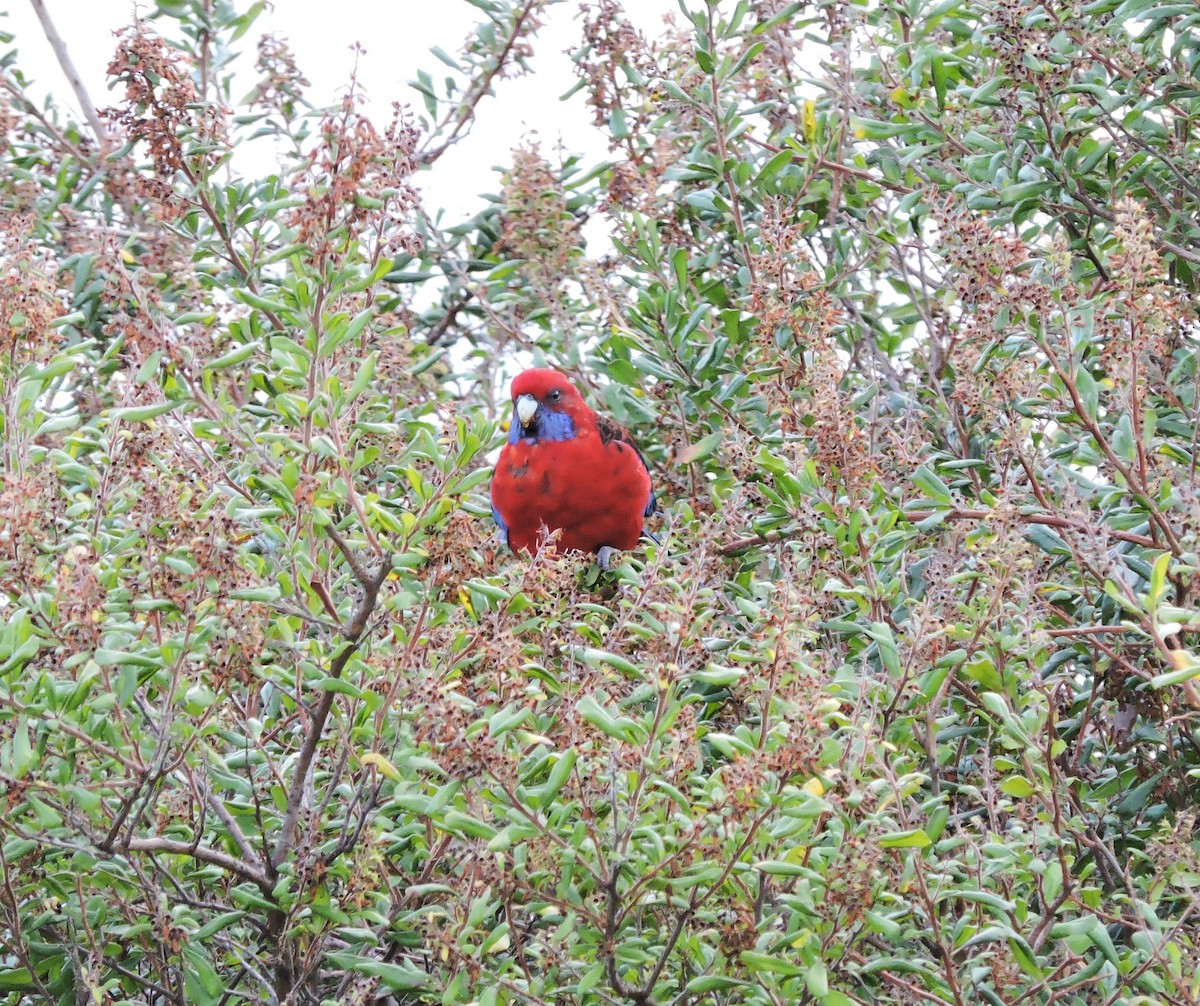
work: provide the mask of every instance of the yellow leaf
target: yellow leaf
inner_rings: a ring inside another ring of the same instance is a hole
[[[477,617],[468,592],[465,588],[460,588],[457,595],[460,603],[463,607],[473,619]]]
[[[802,119],[803,133],[807,141],[811,143],[815,136],[816,132],[815,101],[811,99],[807,99],[803,102],[802,111]]]
[[[360,757],[361,765],[368,767],[374,767],[389,780],[400,781],[400,774],[385,756],[377,752],[372,752]]]
[[[1181,670],[1200,665],[1200,663],[1195,656],[1188,651],[1183,649],[1169,650],[1168,657],[1170,662],[1175,669]]]

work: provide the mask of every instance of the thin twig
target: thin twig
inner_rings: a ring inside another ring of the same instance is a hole
[[[145,838],[132,838],[120,843],[120,852],[161,852],[187,856],[202,862],[217,866],[254,883],[265,893],[270,893],[274,885],[265,871],[244,860],[221,851],[190,842],[157,836]],[[98,843],[104,851],[111,851],[102,844]]]
[[[431,346],[438,345],[451,327],[456,323],[459,314],[476,294],[474,290],[466,288],[459,300],[448,308],[440,321],[429,329],[425,336],[426,343]]]
[[[55,26],[45,5],[44,0],[29,0],[41,23],[45,36],[51,47],[63,72],[72,88],[83,113],[102,148],[108,146],[108,135],[103,123],[69,54],[65,43]]]
[[[479,78],[470,85],[452,113],[455,120],[449,136],[436,147],[417,152],[415,162],[422,166],[431,164],[466,135],[465,128],[474,118],[476,108],[481,100],[491,92],[493,81],[501,74],[525,28],[526,21],[531,19],[534,11],[541,6],[542,0],[527,0],[512,24],[512,30],[505,39],[501,50]],[[449,115],[438,124],[438,128],[431,134],[430,139],[447,126]]]
[[[755,546],[789,540],[809,531],[805,526],[771,531],[758,535],[746,536],[725,544],[718,550],[725,555],[735,554]],[[1009,519],[986,509],[952,509],[944,511],[930,510],[904,512],[903,517],[911,523],[917,523],[938,514],[944,514],[944,521],[1002,519]],[[1051,514],[1017,514],[1014,519],[1020,523],[1074,530],[1081,532],[1094,533],[1095,529],[1079,521]],[[1147,548],[1161,548],[1161,544],[1146,535],[1104,527],[1104,533],[1115,539]]]
[[[293,846],[307,779],[317,747],[322,737],[336,694],[333,690],[325,690],[314,713],[298,757],[294,775],[287,797],[284,819],[272,858],[272,864],[276,869]],[[358,650],[369,619],[377,603],[379,591],[391,570],[391,562],[385,558],[377,572],[363,583],[363,594],[342,634],[346,642],[330,664],[329,678],[340,678],[352,655]]]

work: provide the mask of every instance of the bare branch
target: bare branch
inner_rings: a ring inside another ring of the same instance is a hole
[[[527,24],[533,17],[534,12],[543,5],[544,0],[527,0],[516,17],[500,51],[479,78],[472,82],[455,108],[438,126],[433,135],[449,125],[452,116],[453,124],[448,137],[435,147],[418,152],[415,159],[418,164],[427,165],[435,161],[451,147],[467,135],[469,124],[473,121],[476,108],[482,99],[491,93],[492,84],[506,66],[518,41],[528,29]]]
[[[746,536],[727,543],[720,548],[721,554],[730,555],[738,553],[755,546],[775,543],[792,539],[810,532],[807,527],[795,527],[771,531],[761,535]],[[983,509],[953,509],[944,511],[927,510],[923,511],[905,511],[904,516],[909,522],[917,523],[942,512],[946,521],[1004,519],[1002,515]],[[1083,533],[1095,533],[1097,529],[1082,521],[1049,514],[1018,514],[1014,519],[1020,523],[1072,530]],[[1161,547],[1153,538],[1138,533],[1105,527],[1103,532],[1114,539],[1149,548]]]
[[[53,22],[43,0],[29,0],[40,21],[46,38],[55,54],[57,60],[73,91],[83,113],[101,146],[105,148],[108,144],[108,133],[69,54],[65,43]]]
[[[221,851],[197,844],[159,836],[144,838],[133,838],[120,842],[120,852],[161,852],[192,857],[198,861],[215,865],[254,883],[266,893],[270,893],[274,885],[265,871],[244,860]]]
[[[293,846],[307,779],[316,750],[323,735],[336,693],[327,689],[322,695],[314,712],[298,758],[293,779],[288,793],[284,819],[272,858],[272,868],[276,870]],[[377,572],[369,577],[364,584],[363,595],[343,633],[346,642],[331,663],[329,673],[330,678],[339,679],[350,659],[359,647],[369,619],[377,604],[379,591],[391,569],[390,559],[385,559]]]

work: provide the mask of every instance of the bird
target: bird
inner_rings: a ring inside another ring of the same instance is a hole
[[[513,552],[538,549],[548,532],[561,531],[554,545],[561,550],[595,553],[601,569],[608,570],[617,552],[634,548],[644,532],[644,521],[655,512],[657,503],[645,459],[625,428],[594,412],[564,375],[552,369],[529,369],[517,375],[510,386],[513,411],[508,437],[497,460],[490,491],[493,514],[503,540]]]

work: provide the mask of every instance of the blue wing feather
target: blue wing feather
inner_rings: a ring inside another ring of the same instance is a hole
[[[509,545],[509,534],[507,526],[493,502],[491,507],[493,518],[498,527],[502,541],[506,546]]]

